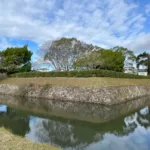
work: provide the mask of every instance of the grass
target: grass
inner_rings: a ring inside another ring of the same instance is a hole
[[[0,150],[58,150],[60,149],[47,145],[34,143],[27,140],[21,137],[13,135],[12,133],[3,128],[0,128]]]
[[[61,86],[116,86],[133,85],[150,85],[150,79],[133,79],[115,78],[100,77],[82,78],[78,78],[56,77],[37,77],[33,78],[8,78],[0,81],[0,84],[9,84],[26,85],[37,85],[48,86],[52,85]]]

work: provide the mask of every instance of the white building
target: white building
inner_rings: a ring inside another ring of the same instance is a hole
[[[38,69],[35,71],[42,72],[49,72],[51,71],[46,68],[40,68],[42,69]]]
[[[148,74],[147,69],[139,69],[138,71],[138,75],[144,76],[148,76]]]

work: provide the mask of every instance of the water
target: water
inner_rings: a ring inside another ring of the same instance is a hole
[[[0,95],[0,126],[3,126],[11,131],[13,134],[20,135],[32,141],[53,145],[61,148],[65,150],[117,150],[150,150],[150,98],[143,98],[119,105],[115,105],[111,107],[102,106],[102,105],[78,103],[60,102],[32,99],[19,98]]]

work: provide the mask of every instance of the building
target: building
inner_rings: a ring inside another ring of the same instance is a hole
[[[36,71],[41,72],[50,72],[50,70],[46,68],[39,68],[41,69],[37,69]]]
[[[148,76],[148,74],[147,69],[139,69],[138,71],[138,75],[144,76]]]

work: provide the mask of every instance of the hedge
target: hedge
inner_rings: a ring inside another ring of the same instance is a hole
[[[53,72],[32,72],[18,73],[9,75],[9,77],[26,77],[24,78],[33,77],[104,77],[121,78],[129,78],[146,79],[150,79],[150,76],[140,76],[131,74],[127,74],[122,72],[118,72],[106,70],[76,70],[72,71],[65,71],[57,72],[51,71]]]

